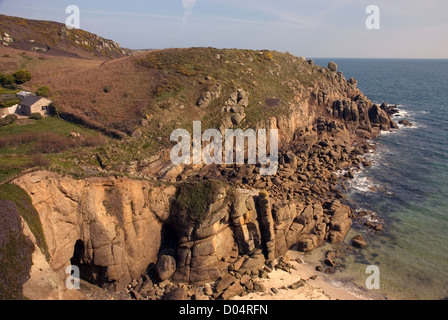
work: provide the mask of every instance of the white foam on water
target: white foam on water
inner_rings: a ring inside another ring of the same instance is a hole
[[[352,295],[359,299],[373,300],[373,297],[369,297],[367,292],[363,289],[356,285],[352,283],[347,282],[343,282],[333,279],[328,279],[328,281],[331,285],[335,287],[343,290],[350,293]]]
[[[350,187],[355,190],[362,192],[376,192],[376,186],[375,184],[372,180],[365,176],[361,176],[358,172],[356,172],[353,179],[351,180],[350,181]]]
[[[388,131],[381,131],[381,132],[380,134],[384,136],[384,135],[388,135],[397,133],[399,131],[397,130],[392,130]]]

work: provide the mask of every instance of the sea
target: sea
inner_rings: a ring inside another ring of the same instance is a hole
[[[315,59],[316,64],[326,66],[330,60],[335,62],[346,78],[355,77],[358,81],[358,87],[374,103],[386,102],[398,106],[399,113],[392,117],[397,122],[404,119],[412,123],[411,127],[400,125],[400,129],[389,132],[382,132],[378,138],[371,141],[377,147],[367,155],[374,165],[358,171],[346,190],[347,202],[356,210],[364,210],[373,212],[371,219],[382,223],[384,227],[381,232],[372,232],[363,226],[354,224],[345,241],[348,248],[353,235],[361,234],[368,243],[367,248],[351,250],[343,259],[337,272],[330,277],[335,284],[359,293],[370,292],[386,299],[402,299],[431,300],[448,299],[448,60],[392,59]],[[371,269],[367,266],[376,266],[378,285],[372,289]],[[320,250],[330,249],[328,245]]]

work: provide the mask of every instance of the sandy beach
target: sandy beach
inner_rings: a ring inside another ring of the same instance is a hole
[[[266,291],[262,293],[253,293],[240,297],[236,297],[231,300],[364,300],[381,299],[381,296],[377,296],[370,292],[368,292],[354,286],[350,289],[338,285],[338,282],[333,280],[331,274],[329,275],[315,270],[315,264],[299,263],[295,259],[301,260],[303,253],[291,250],[287,254],[291,260],[290,264],[296,269],[292,269],[290,273],[278,269],[272,271],[269,275],[270,279],[264,279],[262,283],[266,286]],[[296,289],[291,289],[287,287],[300,280],[306,280],[305,285]]]

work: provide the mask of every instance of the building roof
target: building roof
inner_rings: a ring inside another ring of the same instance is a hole
[[[24,96],[28,95],[32,95],[32,93],[27,91],[21,91],[16,94],[18,95],[26,95]]]
[[[25,97],[20,104],[22,106],[30,107],[30,106],[34,105],[34,104],[42,99],[48,100],[44,98],[39,96],[31,95]]]

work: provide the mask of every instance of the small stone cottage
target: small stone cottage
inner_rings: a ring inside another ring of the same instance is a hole
[[[29,116],[33,113],[39,113],[43,115],[47,114],[48,112],[48,107],[51,103],[51,101],[43,97],[35,96],[27,96],[20,102],[19,107],[20,113],[25,114],[23,115]]]

